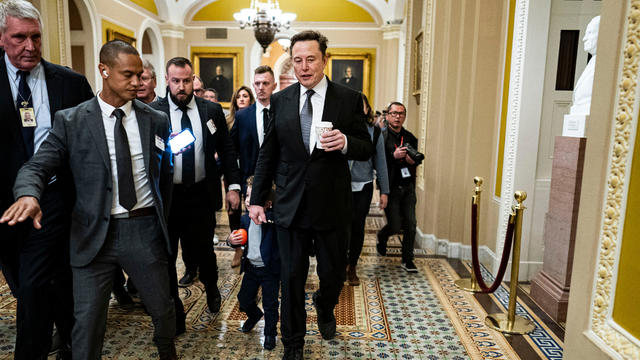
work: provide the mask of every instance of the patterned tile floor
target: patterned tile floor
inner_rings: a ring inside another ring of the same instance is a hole
[[[410,275],[400,268],[400,238],[394,238],[389,242],[390,249],[388,257],[377,256],[375,248],[375,232],[385,223],[381,213],[372,208],[372,215],[368,218],[365,245],[358,270],[363,285],[356,287],[345,286],[337,313],[339,334],[334,340],[324,341],[318,334],[313,307],[309,306],[309,320],[305,351],[305,359],[479,359],[483,358],[506,359],[555,359],[562,351],[563,329],[549,320],[523,292],[519,311],[530,313],[538,322],[536,336],[504,336],[483,326],[483,321],[487,312],[504,311],[501,303],[509,287],[503,287],[494,295],[469,294],[454,287],[453,280],[468,275],[468,264],[435,256],[424,250],[416,250],[416,262],[420,273]],[[229,267],[233,252],[223,244],[216,247],[220,271],[219,285],[223,298],[223,307],[217,315],[208,312],[202,286],[199,282],[187,289],[180,289],[188,310],[188,332],[175,340],[181,359],[280,359],[283,351],[281,342],[273,351],[262,350],[263,321],[249,334],[243,334],[239,330],[244,318],[237,310],[236,296],[241,277]],[[139,306],[131,312],[122,311],[112,299],[103,353],[103,359],[141,359],[158,358],[151,340],[152,323]],[[15,302],[0,276],[0,359],[11,359],[15,337]],[[218,214],[217,235],[223,240],[229,232],[226,214]],[[312,263],[308,285],[308,296],[318,284]],[[548,349],[538,343],[555,342],[555,348]]]

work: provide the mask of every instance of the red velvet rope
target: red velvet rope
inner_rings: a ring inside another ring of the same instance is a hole
[[[474,275],[480,288],[482,293],[492,293],[498,288],[504,276],[511,251],[515,222],[511,220],[514,215],[510,215],[510,217],[505,237],[504,247],[499,268],[494,281],[490,287],[487,286],[483,279],[478,258],[477,220],[478,212],[478,204],[472,204],[472,229],[471,234],[472,260]]]

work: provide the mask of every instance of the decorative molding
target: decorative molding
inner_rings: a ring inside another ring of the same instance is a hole
[[[65,16],[65,8],[63,0],[57,0],[56,5],[57,23],[59,44],[60,58],[60,64],[71,65],[71,61],[68,57],[68,48],[70,52],[69,38],[68,40],[69,33],[67,23],[68,16]]]
[[[617,257],[622,239],[621,229],[625,204],[623,202],[626,185],[629,179],[628,171],[633,155],[633,146],[634,136],[628,135],[638,131],[634,128],[634,115],[639,104],[636,100],[638,90],[638,66],[640,62],[640,48],[636,45],[640,40],[640,0],[631,0],[627,9],[627,16],[622,58],[622,68],[619,78],[615,118],[612,124],[613,136],[611,143],[606,197],[602,217],[596,273],[590,323],[592,334],[605,344],[620,357],[628,359],[640,359],[640,346],[617,327],[612,326],[611,314],[615,296],[614,287],[618,264]]]
[[[389,24],[382,26],[381,29],[383,33],[383,40],[387,40],[400,39],[402,35],[402,26],[399,24]]]
[[[515,177],[516,160],[518,145],[519,123],[520,119],[523,85],[524,59],[526,47],[526,34],[530,0],[517,0],[516,5],[514,24],[514,33],[512,50],[508,112],[507,125],[505,143],[503,167],[500,215],[496,245],[496,253],[502,254],[504,243],[500,240],[505,238],[507,226],[513,200]]]
[[[167,38],[184,39],[184,37],[185,27],[180,25],[172,24],[162,24],[164,25],[160,25],[160,29],[161,35],[163,38]]]
[[[406,12],[405,17],[406,20],[403,25],[405,26],[405,62],[404,67],[405,67],[403,83],[402,89],[404,89],[402,99],[403,102],[407,102],[409,98],[410,93],[410,89],[411,51],[412,47],[411,45],[413,41],[411,31],[412,28],[413,18],[411,15],[413,11],[413,4],[415,0],[407,0]]]
[[[433,44],[435,16],[434,5],[435,0],[426,0],[423,5],[423,30],[422,47],[423,51],[422,58],[422,75],[421,79],[422,83],[420,87],[420,102],[423,104],[420,106],[418,147],[419,151],[425,153],[426,141],[426,135],[428,112],[431,98],[430,83],[431,77],[432,51]],[[420,190],[424,191],[425,187],[425,181],[424,172],[426,171],[424,165],[422,171],[417,171],[417,185]],[[408,45],[413,43],[413,39],[409,39],[412,41],[407,43],[407,47],[412,48]]]

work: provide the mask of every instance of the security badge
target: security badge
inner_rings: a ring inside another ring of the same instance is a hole
[[[212,119],[209,119],[207,123],[206,124],[209,130],[212,135],[217,131],[217,129]]]
[[[28,102],[24,101],[23,100],[20,104],[19,111],[23,127],[36,127],[37,123],[36,124],[36,119],[34,109],[33,107],[28,107]]]
[[[411,174],[408,168],[404,167],[405,168],[401,168],[401,172],[402,178],[408,178],[412,175]]]

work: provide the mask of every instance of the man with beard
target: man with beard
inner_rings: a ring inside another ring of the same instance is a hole
[[[208,310],[213,313],[220,311],[221,297],[217,287],[218,277],[216,259],[211,240],[213,237],[216,223],[215,212],[221,208],[222,203],[220,175],[214,155],[217,152],[222,162],[222,172],[231,185],[225,197],[234,209],[239,207],[240,173],[237,163],[237,156],[226,126],[226,121],[220,105],[194,96],[193,88],[194,76],[192,64],[187,58],[177,57],[168,61],[166,67],[166,79],[169,90],[168,96],[151,104],[152,107],[168,114],[170,118],[173,135],[187,129],[191,130],[195,138],[195,142],[181,152],[174,155],[175,170],[173,180],[174,186],[168,226],[173,258],[169,261],[170,286],[176,309],[177,334],[185,332],[185,316],[182,302],[179,298],[175,264],[178,244],[178,239],[193,249],[200,272],[200,279],[206,288]],[[175,153],[182,149],[172,149]]]

